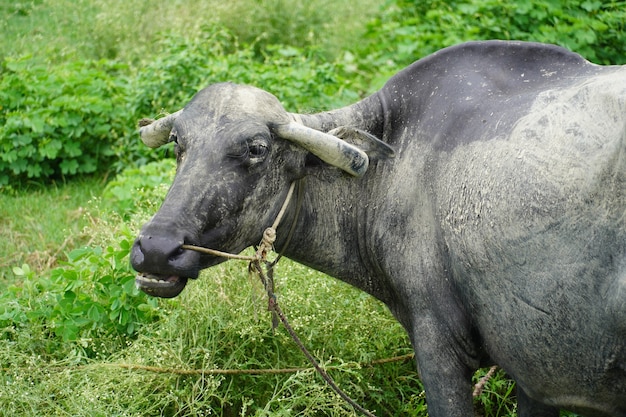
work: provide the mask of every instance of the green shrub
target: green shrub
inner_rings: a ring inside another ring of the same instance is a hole
[[[154,161],[142,166],[127,168],[106,185],[102,195],[102,200],[113,211],[120,215],[123,220],[128,221],[134,215],[143,212],[155,213],[174,177],[176,163],[172,157],[158,161]]]
[[[623,2],[591,0],[526,0],[522,2],[503,2],[496,0],[390,0],[380,17],[371,21],[368,33],[359,53],[365,58],[361,65],[368,67],[367,71],[383,71],[383,78],[418,59],[442,48],[470,40],[502,39],[507,40],[534,41],[557,44],[581,54],[588,59],[599,64],[626,64],[626,9]],[[375,85],[381,85],[380,78]]]
[[[41,64],[29,59],[6,59],[0,70],[0,154],[0,185],[32,179],[44,182],[50,179],[109,170],[119,172],[130,166],[141,165],[164,156],[164,151],[154,151],[143,146],[136,131],[136,120],[142,117],[154,117],[164,112],[172,112],[184,106],[196,92],[212,83],[227,81],[255,85],[274,93],[290,111],[328,108],[347,103],[358,98],[360,92],[352,90],[355,65],[352,61],[328,63],[317,50],[280,46],[269,46],[261,57],[255,55],[254,46],[241,46],[233,36],[220,29],[206,27],[190,38],[170,35],[163,38],[159,47],[169,52],[136,70],[112,61],[79,61],[51,66]]]
[[[328,62],[315,47],[304,49],[282,45],[271,45],[264,49],[261,58],[254,54],[254,45],[240,45],[235,37],[220,29],[206,27],[192,37],[169,36],[163,39],[160,47],[167,50],[168,54],[157,58],[141,69],[134,81],[135,86],[134,109],[143,114],[161,110],[173,111],[184,105],[196,92],[212,83],[228,81],[254,85],[267,90],[278,96],[286,107],[293,111],[310,107],[319,108],[337,104],[336,94],[348,87],[352,77],[345,77],[349,67],[342,65],[341,61]]]
[[[135,70],[116,61],[78,61],[47,66],[30,59],[4,59],[0,72],[0,185],[31,179],[41,181],[80,174],[112,170],[118,173],[127,167],[162,158],[164,151],[152,151],[142,145],[136,133],[135,121],[142,117],[153,117],[182,108],[199,89],[216,82],[227,81],[255,85],[274,93],[289,111],[313,111],[337,107],[354,101],[377,88],[400,68],[421,57],[441,48],[467,40],[496,38],[540,41],[561,44],[599,63],[626,63],[626,10],[617,3],[604,3],[592,0],[565,2],[546,0],[529,0],[524,3],[504,4],[495,0],[467,0],[450,2],[438,1],[390,0],[378,19],[371,21],[367,36],[354,53],[347,52],[329,63],[327,53],[302,40],[293,43],[307,47],[270,43],[286,41],[277,34],[243,45],[230,33],[214,25],[195,28],[192,35],[165,34],[156,42],[155,50],[164,51]]]
[[[125,236],[117,244],[104,247],[86,247],[70,251],[66,264],[47,273],[38,274],[27,265],[12,268],[19,284],[11,285],[0,297],[0,339],[16,339],[37,332],[42,353],[63,355],[63,351],[57,352],[59,345],[63,342],[90,340],[103,337],[123,341],[126,337],[135,336],[140,325],[153,322],[157,316],[156,309],[156,299],[148,297],[137,289],[134,282],[135,274],[129,267],[128,255],[132,240],[130,230],[125,230]],[[85,349],[87,355],[93,354],[95,343],[90,343]]]
[[[5,59],[0,70],[0,186],[26,179],[45,180],[106,170],[115,155],[115,143],[128,129],[127,122],[129,118],[124,105],[127,93],[126,83],[121,73],[128,70],[121,65],[105,61],[96,62],[78,61],[51,67],[24,59],[17,60]]]

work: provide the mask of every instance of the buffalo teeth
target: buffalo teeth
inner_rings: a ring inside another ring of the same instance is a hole
[[[137,286],[138,285],[143,282],[144,283],[149,283],[161,285],[165,286],[168,285],[172,285],[173,283],[174,282],[163,279],[156,275],[152,274],[138,274],[136,277]]]

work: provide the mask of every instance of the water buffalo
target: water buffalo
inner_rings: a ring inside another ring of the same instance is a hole
[[[561,408],[592,416],[626,416],[626,67],[594,65],[575,54],[555,46],[532,43],[489,41],[460,44],[423,58],[392,77],[381,90],[349,107],[317,114],[288,114],[273,95],[253,87],[224,83],[204,88],[180,111],[142,128],[142,139],[151,147],[174,141],[178,163],[177,174],[160,210],[143,228],[132,249],[131,264],[138,272],[137,285],[150,295],[175,297],[200,270],[224,261],[220,258],[182,249],[182,244],[193,244],[236,253],[259,242],[264,228],[271,224],[294,180],[303,193],[297,218],[295,204],[290,204],[275,247],[282,248],[292,222],[296,231],[284,251],[286,256],[358,287],[384,302],[410,335],[431,417],[472,416],[471,376],[478,367],[496,363],[516,381],[519,416],[558,416]]]

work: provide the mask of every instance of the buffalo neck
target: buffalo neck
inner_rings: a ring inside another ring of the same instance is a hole
[[[369,293],[384,302],[388,301],[384,275],[375,260],[376,256],[371,251],[373,238],[368,221],[375,206],[375,193],[363,194],[363,190],[367,188],[365,179],[356,180],[343,175],[332,183],[314,178],[306,178],[302,185],[304,189],[300,209],[291,240],[285,249],[284,255],[291,259],[346,282]],[[292,221],[296,214],[296,206],[291,205],[279,234],[278,248],[282,247]]]
[[[372,250],[375,238],[371,228],[384,187],[379,178],[377,161],[373,161],[363,178],[355,178],[345,174],[334,172],[334,168],[323,168],[305,177],[301,184],[303,188],[300,209],[293,236],[285,251],[285,256],[350,284],[365,291],[386,303],[390,301],[390,286]],[[341,109],[310,115],[299,115],[304,125],[320,130],[327,131],[342,126],[358,127],[380,137],[383,130],[383,116],[379,94],[375,94],[355,104]],[[292,203],[282,227],[285,234],[296,212],[295,205]],[[278,248],[283,247],[279,237]]]

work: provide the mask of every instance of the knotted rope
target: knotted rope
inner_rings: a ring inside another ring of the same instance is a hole
[[[182,245],[182,249],[191,250],[228,259],[242,260],[251,262],[260,261],[266,261],[267,257],[267,254],[273,250],[273,246],[276,239],[276,230],[283,218],[294,192],[296,182],[293,182],[290,187],[284,202],[279,212],[272,225],[265,229],[260,243],[256,252],[253,256],[240,255],[192,245]]]
[[[294,341],[316,370],[334,391],[357,411],[368,417],[376,417],[371,412],[362,407],[340,389],[329,374],[319,364],[305,346],[292,327],[278,304],[274,289],[273,268],[280,258],[281,254],[272,262],[267,261],[267,255],[273,250],[277,235],[276,230],[281,222],[292,198],[296,182],[292,182],[282,206],[272,225],[264,230],[263,236],[253,256],[240,255],[192,245],[183,245],[182,248],[228,259],[249,261],[248,272],[257,275],[263,284],[268,296],[268,309],[272,314],[272,324],[275,329],[278,325],[279,318]],[[288,235],[287,244],[290,237]]]

